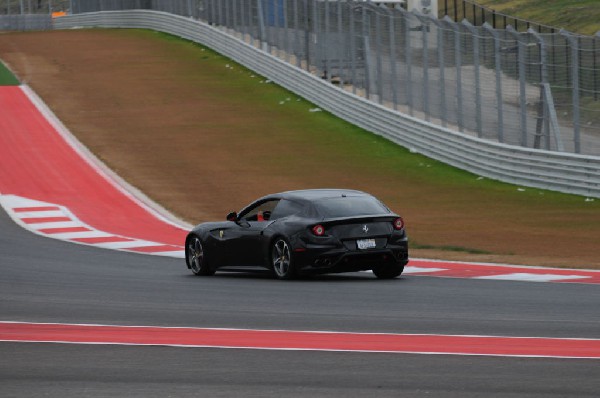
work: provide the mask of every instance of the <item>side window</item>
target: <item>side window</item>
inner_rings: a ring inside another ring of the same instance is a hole
[[[279,201],[279,202],[273,211],[270,219],[276,219],[285,217],[300,213],[303,208],[301,204],[288,200],[283,199]]]
[[[258,204],[254,207],[250,209],[244,214],[242,215],[242,219],[249,222],[254,221],[267,221],[271,219],[271,215],[280,200],[276,199],[263,202]]]

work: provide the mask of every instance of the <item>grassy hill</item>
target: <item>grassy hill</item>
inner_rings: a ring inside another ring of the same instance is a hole
[[[593,35],[600,30],[600,0],[550,0],[475,0],[475,2],[502,13],[508,15],[563,29],[580,34]]]

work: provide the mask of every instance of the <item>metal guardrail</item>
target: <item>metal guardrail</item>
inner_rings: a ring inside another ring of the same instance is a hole
[[[146,28],[168,33],[206,45],[338,116],[346,120],[403,146],[432,158],[479,175],[514,184],[600,198],[600,157],[555,152],[512,146],[462,134],[401,113],[347,91],[298,67],[249,44],[222,29],[207,24],[188,17],[183,17],[163,12],[144,10],[128,10],[85,13],[55,19],[55,28],[64,29],[80,27],[133,28]]]

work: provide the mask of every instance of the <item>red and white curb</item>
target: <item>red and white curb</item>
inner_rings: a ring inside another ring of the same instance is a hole
[[[506,265],[502,264],[469,263],[419,259],[411,259],[409,265],[405,267],[403,274],[409,275],[456,278],[465,278],[487,280],[522,281],[525,282],[546,282],[600,284],[600,271],[592,270],[565,269],[527,266]]]
[[[600,339],[455,335],[423,334],[361,333],[318,331],[232,329],[177,327],[129,326],[16,322],[3,321],[0,324],[0,341],[9,342],[59,343],[68,344],[90,344],[186,347],[191,348],[221,348],[320,351],[464,355],[517,357],[571,358],[600,359]]]
[[[56,204],[39,201],[12,195],[0,195],[0,204],[14,221],[23,228],[42,236],[102,248],[178,258],[184,258],[183,246],[177,246],[122,236],[108,232],[98,230],[93,227],[82,222],[66,207]]]

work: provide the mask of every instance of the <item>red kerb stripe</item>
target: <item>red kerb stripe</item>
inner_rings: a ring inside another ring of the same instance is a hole
[[[23,218],[20,220],[27,224],[47,223],[48,222],[56,222],[73,221],[68,217],[34,217],[30,218]]]
[[[180,246],[164,245],[158,245],[156,246],[149,246],[133,248],[127,248],[127,250],[137,252],[143,253],[166,252],[182,250],[184,248]]]
[[[52,228],[40,229],[39,232],[50,234],[66,233],[73,232],[87,232],[92,231],[91,229],[84,227],[66,227],[64,228]]]
[[[78,238],[74,238],[70,240],[75,241],[83,243],[94,244],[103,243],[120,242],[133,241],[133,239],[115,236],[109,236],[105,237],[100,237]]]
[[[60,210],[60,208],[56,206],[47,206],[45,207],[31,207],[13,208],[13,211],[18,212],[26,212],[45,211],[51,211]]]

